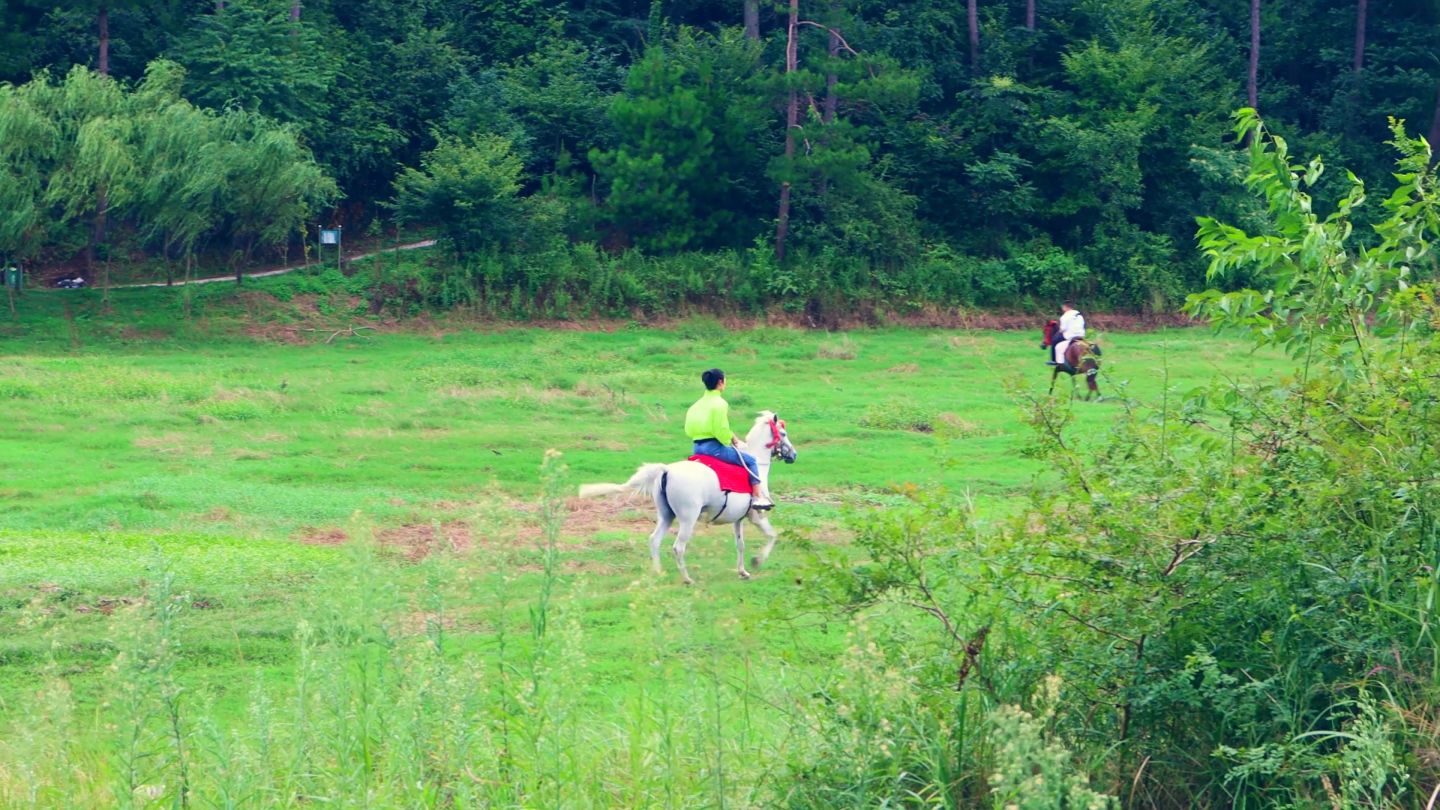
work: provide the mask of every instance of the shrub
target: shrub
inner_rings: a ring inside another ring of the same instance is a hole
[[[222,421],[250,421],[264,419],[269,415],[269,409],[253,400],[241,398],[234,399],[216,399],[205,402],[196,408],[196,413],[205,416]]]
[[[915,405],[899,401],[892,400],[887,402],[870,405],[858,423],[862,427],[880,430],[900,430],[927,433],[934,433],[936,420],[932,415]]]
[[[723,340],[728,337],[729,333],[715,317],[696,316],[686,320],[677,326],[675,333],[682,338],[699,342],[713,343]]]

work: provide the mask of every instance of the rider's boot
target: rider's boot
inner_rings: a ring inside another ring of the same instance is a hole
[[[752,484],[752,496],[751,509],[761,511],[767,511],[774,508],[774,504],[769,494],[768,489],[764,483]]]

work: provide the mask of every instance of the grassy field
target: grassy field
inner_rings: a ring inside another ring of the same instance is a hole
[[[290,342],[251,338],[283,316],[256,285],[221,317],[203,316],[167,331],[153,328],[177,307],[176,291],[115,291],[108,315],[93,295],[32,294],[21,317],[0,330],[0,695],[7,721],[35,725],[37,683],[62,684],[73,703],[75,746],[98,763],[125,684],[184,684],[191,715],[244,726],[265,690],[292,697],[307,676],[304,621],[333,641],[346,622],[382,627],[386,656],[427,638],[447,659],[495,669],[503,684],[544,671],[566,672],[550,699],[613,719],[654,699],[714,700],[743,681],[746,707],[757,661],[771,678],[832,668],[854,642],[841,629],[817,620],[791,620],[772,609],[801,577],[802,559],[785,540],[755,582],[735,579],[729,529],[706,529],[690,547],[695,589],[650,574],[643,540],[651,519],[643,502],[579,502],[567,497],[580,482],[623,481],[639,463],[685,456],[684,410],[699,395],[699,371],[717,365],[728,371],[733,423],[764,407],[785,418],[800,455],[797,464],[775,468],[776,526],[843,545],[846,510],[895,504],[891,486],[907,482],[968,492],[981,519],[1003,514],[1045,473],[1020,454],[1029,439],[1013,389],[1049,385],[1034,334],[885,329],[829,335],[771,328],[733,333],[701,318],[668,330],[552,331],[428,320],[359,337],[292,331]],[[1103,430],[1129,399],[1174,397],[1217,376],[1275,375],[1288,363],[1200,330],[1105,335],[1104,401],[1073,405],[1082,434]],[[163,621],[167,666],[126,677],[122,652],[159,632],[154,604],[178,605]],[[320,300],[305,305],[341,324],[355,302]],[[542,484],[540,468],[547,449],[560,452]],[[711,791],[697,764],[687,789]],[[0,762],[0,790],[18,778]],[[594,793],[634,807],[607,785]],[[104,806],[71,791],[65,801]],[[537,620],[562,630],[536,635]]]

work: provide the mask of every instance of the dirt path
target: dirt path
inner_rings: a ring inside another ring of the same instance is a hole
[[[110,289],[180,286],[187,284],[201,284],[234,281],[236,277],[232,274],[224,276],[195,279],[188,281],[176,281],[169,285],[165,282],[158,282],[117,285],[112,285]],[[410,250],[434,246],[437,240],[429,239],[382,250],[346,257],[345,262],[351,262],[401,250]],[[243,278],[250,279],[279,275],[316,265],[312,264],[291,265],[293,266],[249,274],[245,274]]]

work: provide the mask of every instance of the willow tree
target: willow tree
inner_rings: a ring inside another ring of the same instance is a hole
[[[185,72],[175,63],[160,61],[149,66],[145,80],[132,91],[85,68],[75,68],[59,83],[43,75],[20,87],[0,86],[0,251],[28,251],[41,244],[43,236],[81,231],[108,213],[151,244],[160,243],[168,254],[179,247],[190,266],[197,242],[225,235],[248,256],[256,249],[287,244],[314,212],[334,201],[339,192],[289,126],[234,107],[220,113],[196,107],[179,95]],[[108,292],[108,261],[102,282]]]
[[[238,250],[234,253],[248,259],[256,248],[280,245],[302,231],[304,223],[322,208],[331,205],[340,195],[334,180],[327,176],[306,147],[302,145],[293,126],[278,124],[264,116],[232,109],[218,118],[221,144],[213,155],[224,169],[222,207]],[[235,270],[237,284],[243,279],[238,263]]]
[[[41,242],[45,223],[41,202],[44,190],[45,166],[52,158],[59,138],[54,124],[24,88],[0,85],[0,256],[10,259],[29,257]]]
[[[217,225],[219,200],[226,181],[223,165],[214,158],[220,143],[218,118],[180,99],[178,89],[184,73],[173,63],[159,62],[152,65],[136,98],[136,149],[141,178],[134,203],[134,216],[138,230],[149,241],[159,243],[166,267],[167,285],[173,283],[172,254],[178,249],[184,258],[188,281],[197,242]]]
[[[123,211],[131,200],[137,178],[126,93],[118,84],[95,72],[76,66],[61,84],[52,86],[42,80],[31,85],[36,97],[43,100],[60,133],[54,169],[49,177],[43,201],[59,212],[60,224],[89,222],[93,234],[87,255],[93,269],[98,243],[105,238],[107,217]],[[107,260],[103,277],[105,300],[108,305],[109,264]]]

